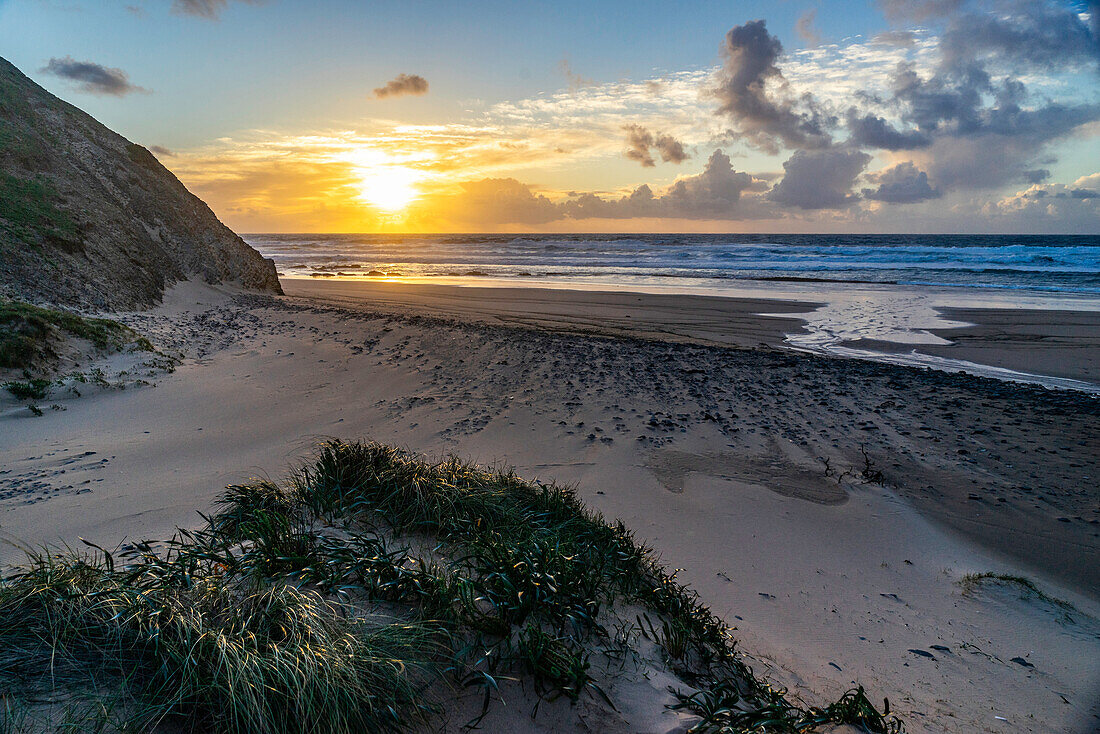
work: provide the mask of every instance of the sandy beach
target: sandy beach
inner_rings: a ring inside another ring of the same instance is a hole
[[[737,631],[741,649],[760,667],[794,689],[834,698],[857,681],[903,716],[909,731],[1078,732],[1094,727],[1100,714],[1100,511],[1095,485],[1100,402],[1089,396],[910,368],[792,353],[781,338],[800,323],[792,316],[760,317],[754,314],[803,312],[808,304],[647,295],[285,281],[287,298],[247,295],[188,283],[173,290],[159,309],[120,315],[164,352],[180,355],[180,367],[132,388],[92,390],[37,419],[6,397],[0,416],[0,536],[27,546],[86,538],[109,548],[125,539],[165,536],[178,526],[193,526],[225,484],[252,476],[281,476],[322,437],[365,438],[391,443],[432,458],[452,453],[544,481],[573,484],[589,506],[632,527]],[[1008,585],[960,586],[967,573],[1024,575],[1070,609]],[[984,317],[959,347],[1014,352],[995,317]],[[1063,322],[1065,339],[1090,339],[1091,323],[1071,314]],[[0,558],[14,563],[20,552],[5,543]]]

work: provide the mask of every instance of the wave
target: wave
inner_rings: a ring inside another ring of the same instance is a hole
[[[485,277],[509,278],[650,279],[683,278],[696,280],[771,279],[1014,288],[1091,293],[1100,292],[1100,236],[889,235],[553,235],[248,235],[246,240],[275,262],[282,273],[335,272],[354,273],[397,270],[422,277],[457,276],[474,271]]]

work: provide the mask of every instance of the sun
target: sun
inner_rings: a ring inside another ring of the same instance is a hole
[[[424,171],[406,165],[400,160],[381,151],[369,149],[359,149],[347,158],[352,164],[355,175],[359,178],[358,197],[374,208],[389,213],[401,212],[421,195],[421,191],[417,188],[417,184],[427,176]]]
[[[415,185],[424,176],[417,170],[396,166],[382,167],[361,171],[360,197],[375,208],[390,212],[402,211],[421,194]]]

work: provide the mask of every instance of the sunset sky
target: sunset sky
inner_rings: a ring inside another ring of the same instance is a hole
[[[0,53],[44,87],[151,150],[231,227],[242,232],[528,231],[1100,232],[1100,1],[928,0],[741,2],[322,2],[203,0],[95,2],[76,0],[0,0]]]

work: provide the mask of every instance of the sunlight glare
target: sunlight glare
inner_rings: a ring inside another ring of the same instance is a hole
[[[414,170],[398,167],[388,167],[360,171],[362,179],[360,197],[375,207],[390,212],[401,210],[418,197],[420,192],[413,185],[423,177]]]
[[[426,177],[423,171],[405,166],[401,162],[386,154],[376,150],[363,149],[355,152],[350,158],[356,174],[360,177],[359,197],[375,208],[388,212],[397,212],[402,210],[419,197],[421,192],[415,185]]]

